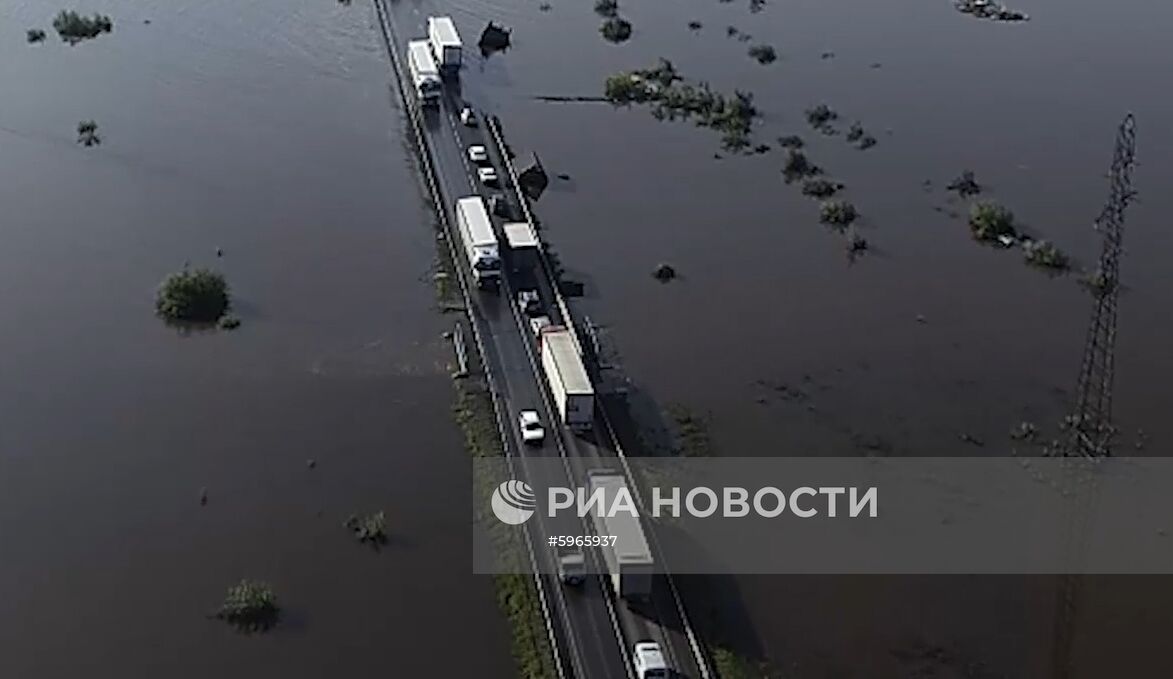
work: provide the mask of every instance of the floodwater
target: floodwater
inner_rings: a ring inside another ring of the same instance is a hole
[[[1127,215],[1114,401],[1122,451],[1163,455],[1173,441],[1173,283],[1168,262],[1173,236],[1163,217],[1173,211],[1173,95],[1162,85],[1173,68],[1165,27],[1173,24],[1173,9],[1144,2],[1016,0],[1010,4],[1033,17],[1027,24],[999,24],[958,14],[947,0],[864,3],[841,0],[773,0],[755,14],[745,0],[621,1],[619,11],[635,25],[632,40],[617,46],[601,40],[591,3],[550,0],[547,12],[532,0],[463,0],[452,10],[463,29],[494,18],[514,28],[514,47],[469,68],[493,98],[518,153],[538,152],[551,173],[567,173],[570,181],[554,181],[537,208],[567,269],[588,283],[583,308],[609,328],[627,377],[662,404],[676,402],[707,415],[718,453],[728,455],[993,455],[1011,451],[1010,429],[1026,419],[1054,437],[1076,382],[1091,304],[1073,275],[1055,278],[1025,266],[1020,253],[982,247],[971,240],[963,217],[967,207],[942,188],[967,167],[1032,233],[1054,241],[1089,269],[1098,255],[1098,235],[1089,227],[1104,203],[1115,128],[1128,110],[1137,115],[1137,201]],[[1042,676],[1050,663],[1054,584],[1050,578],[921,578],[744,578],[736,584],[757,639],[748,641],[796,676]],[[602,103],[540,103],[534,95],[600,95],[607,74],[652,65],[663,55],[685,76],[724,91],[751,90],[764,117],[754,128],[761,143],[799,133],[812,160],[846,185],[874,250],[850,265],[841,238],[817,224],[817,205],[781,180],[782,152],[717,160],[718,135],[685,122],[657,122],[642,108],[616,110]],[[1088,583],[1075,627],[1079,676],[1173,677],[1164,639],[1173,622],[1173,583],[1168,579],[1102,579]],[[857,119],[880,143],[866,152],[810,129],[802,111],[823,101],[839,112],[841,131]],[[760,41],[776,46],[779,61],[761,66],[745,50]],[[649,275],[659,261],[674,264],[682,279],[662,285]],[[754,36],[748,43],[727,36],[727,25]]]
[[[117,0],[77,7],[111,15],[115,32],[69,48],[49,26],[60,6],[40,0],[0,0],[0,354],[0,674],[11,679],[73,677],[239,677],[512,676],[508,629],[497,608],[491,581],[469,574],[467,456],[450,414],[449,348],[439,338],[447,323],[436,311],[430,275],[435,249],[370,4],[190,2],[156,4]],[[154,287],[186,261],[224,270],[244,326],[232,333],[180,335],[153,317]],[[280,626],[262,638],[244,638],[206,616],[241,577],[271,582],[285,613]],[[392,543],[377,554],[356,543],[341,525],[348,515],[382,510],[387,514]],[[84,118],[98,122],[102,145],[87,149],[75,143],[75,127]],[[39,26],[51,34],[45,44],[26,45],[24,31]]]

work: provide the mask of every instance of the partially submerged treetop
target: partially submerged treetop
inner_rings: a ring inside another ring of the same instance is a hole
[[[225,279],[221,274],[206,268],[186,269],[168,275],[159,288],[156,299],[156,312],[167,321],[182,323],[216,323],[228,310],[230,305],[229,290]]]

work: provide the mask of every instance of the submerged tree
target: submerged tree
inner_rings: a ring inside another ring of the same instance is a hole
[[[768,64],[776,61],[777,57],[776,51],[772,46],[763,44],[751,47],[748,51],[749,56],[755,59],[762,64]]]
[[[97,132],[97,123],[92,120],[80,121],[77,127],[78,138],[78,142],[87,147],[91,147],[101,143],[101,139]]]
[[[230,304],[229,291],[225,278],[220,273],[204,268],[190,270],[186,268],[167,276],[159,287],[156,298],[156,312],[168,322],[208,324],[215,323],[228,311]]]
[[[801,151],[792,148],[788,150],[787,157],[783,169],[783,174],[786,182],[789,183],[805,177],[813,177],[821,174],[822,170],[808,160],[807,156]]]
[[[849,202],[841,200],[829,200],[823,202],[820,206],[820,221],[825,224],[829,225],[838,229],[845,229],[853,223],[859,215],[853,205]]]
[[[214,617],[224,621],[242,632],[265,632],[274,626],[278,620],[280,612],[275,595],[269,586],[263,583],[244,580],[229,589],[224,601]]]
[[[811,125],[817,128],[823,128],[838,118],[838,113],[825,104],[820,104],[805,111],[806,118]]]
[[[599,29],[604,38],[610,42],[617,43],[623,42],[630,38],[632,31],[632,27],[631,23],[624,19],[617,17],[607,18]]]
[[[980,241],[992,241],[1004,238],[1017,238],[1017,232],[1013,213],[1002,205],[992,202],[978,202],[971,207],[969,222],[973,237]]]

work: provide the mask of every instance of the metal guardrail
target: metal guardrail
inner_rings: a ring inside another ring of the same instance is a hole
[[[410,96],[406,93],[410,91],[398,54],[389,15],[381,0],[373,0],[381,29],[398,83],[397,89],[412,130],[417,156],[420,160],[434,211],[443,227],[445,239],[465,306],[465,310],[482,363],[487,355],[474,313],[469,286],[465,278],[455,244],[456,234],[447,216],[418,110]],[[532,544],[526,538],[525,545],[541,607],[545,627],[559,679],[565,679],[566,675],[541,576]],[[484,369],[487,380],[499,436],[502,442],[510,472],[515,476],[514,459],[508,444],[508,436],[497,387],[491,371]]]
[[[496,116],[489,116],[486,123],[491,132],[518,198],[524,216],[534,233],[538,234],[537,225],[529,205],[529,200],[522,189],[499,127],[499,121]],[[715,675],[708,665],[707,657],[686,613],[678,591],[669,573],[665,573],[674,604],[681,619],[687,639],[701,675],[701,679],[712,679]],[[556,304],[580,356],[584,355],[582,343],[567,304],[559,286],[557,278],[543,247],[538,247],[538,256],[543,272],[552,288]],[[608,436],[615,445],[616,453],[628,477],[634,479],[625,454],[601,399],[599,399],[599,411],[607,428]],[[633,485],[636,500],[641,506],[645,506],[637,488]],[[650,533],[653,543],[657,542],[654,533]],[[657,551],[662,552],[657,544]]]

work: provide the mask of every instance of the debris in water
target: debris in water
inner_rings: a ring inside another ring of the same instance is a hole
[[[199,501],[201,506],[206,506],[208,499],[208,492],[206,487],[201,487],[199,495]]]
[[[306,461],[306,465],[308,469],[312,469],[316,468],[316,462],[315,460],[311,458]]]
[[[479,40],[478,45],[484,53],[503,50],[507,49],[511,43],[511,31],[509,29],[490,21],[483,31]]]
[[[735,26],[729,25],[726,29],[726,33],[727,37],[733,37],[738,35],[740,31]]]
[[[569,174],[563,173],[559,173],[555,176],[560,180],[565,181],[569,181],[571,180],[571,176]]]
[[[754,147],[753,152],[758,155],[768,153],[772,148],[767,144],[760,144]]]
[[[984,442],[980,439],[973,435],[967,432],[963,432],[959,434],[959,439],[963,442],[980,447],[984,447]]]
[[[858,149],[863,150],[869,149],[877,144],[876,138],[870,134],[865,133],[856,145]]]
[[[857,141],[864,136],[865,132],[860,123],[855,121],[850,127],[846,135],[847,141],[852,142]]]
[[[867,240],[861,236],[852,228],[848,236],[847,247],[848,255],[853,259],[864,252],[868,250],[869,244]]]
[[[992,0],[956,0],[954,6],[960,12],[980,18],[1005,22],[1017,22],[1029,20],[1029,16],[1022,12],[1010,9]]]
[[[882,67],[882,63],[878,62],[874,62],[870,64],[870,68],[873,69],[878,69]]]
[[[825,60],[835,58],[835,53],[830,51],[826,51],[820,54],[820,58]]]
[[[531,200],[538,200],[549,185],[549,178],[538,156],[535,152],[533,155],[533,162],[530,167],[521,172],[518,176],[518,182],[520,187]]]
[[[1038,431],[1037,427],[1034,423],[1027,421],[1022,421],[1016,428],[1011,431],[1010,435],[1012,439],[1032,442],[1036,440],[1038,435]]]
[[[549,2],[544,2],[538,5],[539,11],[546,12],[552,10],[552,6]]]
[[[760,12],[764,9],[766,4],[766,0],[749,0],[749,8],[751,13],[756,13]]]
[[[701,22],[693,20],[688,23],[688,29],[695,31],[699,31],[703,26]]]
[[[947,185],[946,189],[950,191],[956,191],[958,195],[964,198],[979,195],[982,191],[982,186],[976,182],[975,173],[971,170],[967,169],[962,172],[960,176]]]
[[[666,263],[660,263],[653,272],[653,277],[662,282],[667,282],[677,277],[677,273],[674,267]]]

